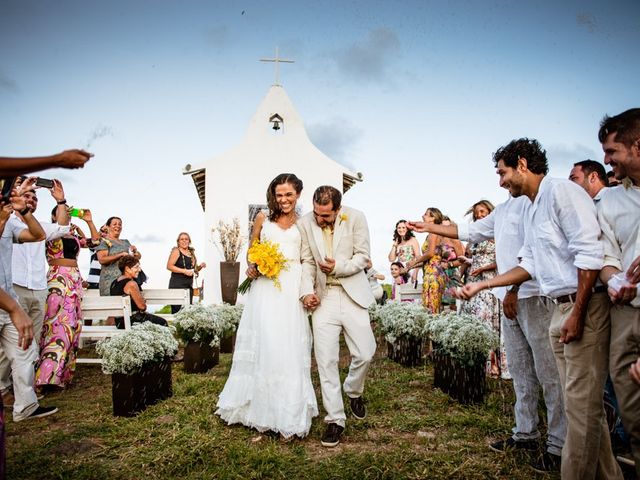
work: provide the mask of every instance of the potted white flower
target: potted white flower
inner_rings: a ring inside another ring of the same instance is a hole
[[[490,351],[498,347],[499,341],[498,335],[476,317],[450,312],[436,315],[432,315],[425,328],[425,332],[431,337],[434,347],[434,387],[439,388],[461,403],[475,403],[483,401],[486,389],[485,365]]]
[[[200,304],[189,305],[175,315],[177,336],[185,343],[184,358],[184,370],[189,373],[203,373],[219,363],[220,342],[222,338],[231,334],[235,329],[234,319],[237,314],[230,309],[212,305]]]
[[[425,325],[430,316],[421,304],[410,302],[389,302],[373,311],[379,329],[387,341],[388,353],[389,358],[405,366],[414,366],[422,363],[422,353]]]
[[[96,347],[96,351],[102,358],[102,369],[104,373],[112,375],[112,385],[113,414],[117,416],[133,416],[147,406],[172,396],[171,365],[171,358],[176,354],[178,347],[171,328],[145,322],[133,325],[131,329],[112,337],[101,340]]]
[[[212,306],[217,316],[223,330],[221,335],[220,346],[220,353],[233,353],[235,342],[235,334],[241,318],[244,306],[242,304],[236,305],[232,305],[225,303]]]

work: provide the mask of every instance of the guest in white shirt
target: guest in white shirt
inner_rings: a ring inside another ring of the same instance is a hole
[[[497,451],[507,451],[516,449],[527,450],[537,449],[537,440],[540,436],[538,410],[539,389],[542,385],[547,412],[548,434],[546,453],[531,463],[537,471],[549,471],[558,470],[560,466],[560,457],[566,434],[566,422],[559,376],[549,338],[549,330],[553,307],[551,300],[541,295],[537,283],[533,279],[507,289],[497,287],[493,292],[503,302],[504,312],[502,327],[510,372],[513,378],[516,398],[515,411],[515,426],[512,437],[492,443],[489,447]],[[497,206],[490,215],[473,223],[448,226],[410,222],[409,227],[417,231],[431,233],[451,238],[458,238],[464,241],[479,242],[495,238],[497,271],[503,273],[518,265],[518,254],[524,243],[524,228],[523,219],[531,203],[525,195],[517,198],[511,197],[505,202]]]
[[[583,189],[569,180],[546,177],[547,165],[546,153],[537,141],[524,138],[514,141],[494,153],[494,161],[501,186],[508,189],[513,197],[526,196],[532,202],[525,220],[525,243],[520,253],[521,261],[519,265],[487,282],[468,284],[462,288],[461,296],[468,299],[482,289],[517,284],[533,278],[537,280],[542,294],[555,300],[549,333],[563,389],[567,422],[567,433],[562,453],[561,475],[563,479],[589,479],[597,477],[622,479],[622,473],[613,455],[603,408],[602,396],[608,368],[610,322],[608,313],[609,303],[606,293],[594,293],[593,288],[599,272],[603,265],[603,247],[599,240],[600,230],[593,202]]]
[[[609,295],[614,305],[611,310],[610,373],[614,383],[624,427],[629,436],[637,474],[640,478],[640,389],[633,383],[632,372],[640,351],[640,290],[638,286],[640,278],[640,172],[640,108],[635,108],[613,117],[604,117],[598,136],[605,154],[604,160],[613,170],[616,178],[623,181],[623,185],[610,190],[598,204],[598,219],[601,227],[604,246],[604,267],[600,275],[601,280],[609,286]]]

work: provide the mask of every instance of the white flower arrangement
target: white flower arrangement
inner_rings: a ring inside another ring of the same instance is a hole
[[[115,336],[99,341],[96,347],[96,351],[102,358],[102,371],[106,374],[120,373],[125,374],[131,374],[141,369],[144,364],[158,362],[167,357],[173,357],[178,349],[178,343],[173,335],[173,328],[154,324],[149,322],[132,325],[131,329]]]
[[[421,304],[410,302],[389,302],[384,305],[377,308],[374,314],[378,319],[380,331],[384,334],[387,341],[394,343],[396,339],[402,336],[407,336],[417,338],[421,338],[424,336],[425,326],[430,316]]]
[[[380,308],[381,310],[382,306],[376,303],[373,303],[369,306],[368,310],[370,318],[370,321],[375,323],[377,324],[381,321],[380,314]]]
[[[236,331],[243,309],[242,305],[233,306],[228,304],[212,305],[207,305],[200,303],[185,307],[175,315],[176,325],[176,329],[178,337],[185,342],[194,341],[192,342],[208,343],[213,347],[219,347],[221,339],[230,336]]]
[[[231,336],[237,329],[244,307],[242,304],[236,305],[232,305],[225,303],[211,306],[216,316],[220,330],[220,337],[225,338]]]
[[[479,319],[469,315],[452,313],[433,314],[425,325],[424,334],[430,336],[433,342],[437,344],[437,348],[441,349],[461,363],[471,366],[479,362],[485,362],[490,351],[499,347],[499,336]]]

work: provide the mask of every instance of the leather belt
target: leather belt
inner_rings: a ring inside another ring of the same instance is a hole
[[[577,297],[577,293],[570,294],[564,295],[558,297],[554,299],[557,304],[570,303],[568,302],[575,303]],[[607,286],[603,285],[600,285],[593,288],[592,291],[594,293],[603,293],[607,292]]]
[[[554,300],[557,304],[570,303],[568,302],[574,303],[577,297],[577,293],[572,293],[574,294],[569,294],[560,296],[554,299]]]

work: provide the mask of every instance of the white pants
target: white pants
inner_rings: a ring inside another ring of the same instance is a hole
[[[34,325],[34,341],[37,354],[39,352],[39,347],[48,293],[48,289],[38,290],[32,290],[13,283],[14,289],[18,296],[18,303],[32,320]],[[0,348],[0,390],[4,393],[11,387],[11,368],[10,361]]]
[[[18,341],[19,335],[17,330],[11,321],[9,316],[5,311],[0,311],[0,346],[9,360],[11,365],[15,401],[13,411],[13,421],[21,420],[29,416],[38,406],[37,396],[34,390],[34,379],[35,373],[34,366],[37,359],[37,353],[34,341],[32,342],[28,349],[24,350],[18,347]]]
[[[368,310],[355,303],[340,286],[328,286],[326,292],[312,318],[315,357],[317,362],[321,386],[323,405],[326,411],[325,422],[338,424],[344,427],[346,418],[342,396],[338,366],[340,343],[340,335],[344,330],[344,337],[352,359],[347,377],[344,382],[344,391],[350,398],[362,397],[367,372],[376,349],[375,338],[371,328]]]

